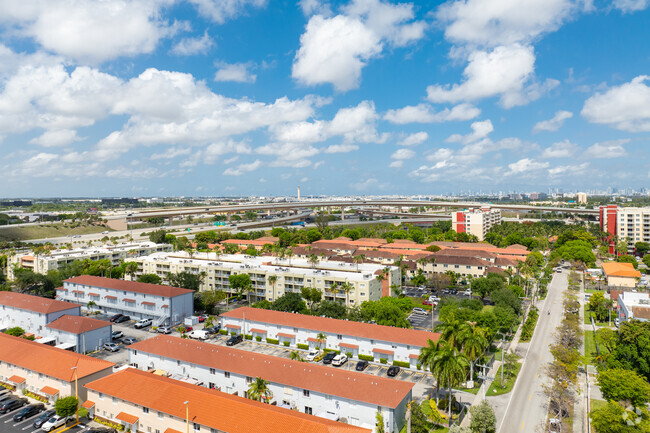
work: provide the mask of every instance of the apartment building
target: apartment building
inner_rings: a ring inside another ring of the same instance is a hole
[[[163,251],[173,251],[173,246],[169,244],[158,244],[151,242],[135,242],[110,246],[57,250],[44,254],[37,255],[32,252],[28,252],[14,255],[9,258],[7,268],[7,274],[9,279],[14,279],[14,266],[22,267],[33,271],[40,274],[45,274],[50,270],[54,270],[59,269],[75,261],[88,259],[94,261],[106,259],[110,261],[114,266],[118,265],[124,260],[128,261],[135,257],[137,257]]]
[[[339,350],[356,358],[359,354],[373,356],[375,362],[380,362],[383,358],[388,365],[395,361],[408,362],[411,368],[416,368],[420,349],[427,346],[429,340],[437,341],[440,337],[438,333],[358,322],[246,307],[242,307],[222,314],[220,320],[221,326],[231,332],[258,337],[276,339],[282,344],[289,342],[289,347],[297,347],[298,344]],[[321,332],[325,337],[324,342],[317,338]]]
[[[618,316],[620,320],[627,321],[634,319],[644,321],[650,321],[650,294],[646,293],[623,292],[618,295],[617,306],[618,304]]]
[[[467,233],[476,236],[479,241],[483,241],[490,228],[501,223],[501,211],[497,209],[492,209],[488,207],[478,209],[474,209],[452,212],[452,229],[459,233]]]
[[[182,322],[184,318],[192,315],[194,311],[193,298],[193,291],[182,288],[99,277],[83,275],[68,279],[63,282],[63,287],[57,288],[57,298],[62,300],[74,301],[87,306],[90,301],[94,303],[93,309],[98,309],[107,314],[122,314],[127,315],[134,319],[152,319],[156,327],[163,324],[174,325]]]
[[[0,291],[0,329],[5,329],[15,327],[20,327],[27,333],[31,333],[37,336],[45,336],[49,334],[49,330],[46,326],[60,317],[64,315],[80,316],[80,304],[51,299],[15,292]]]
[[[132,368],[128,368],[85,385],[88,399],[83,405],[89,409],[89,415],[123,425],[126,432],[169,433],[179,433],[191,430],[194,433],[249,433],[253,432],[282,433],[296,432],[309,433],[370,433],[371,430],[236,396],[223,392],[148,373]]]
[[[46,325],[49,331],[49,338],[54,338],[56,346],[62,348],[72,350],[79,353],[85,353],[100,350],[104,343],[111,342],[112,326],[111,322],[104,321],[82,316],[64,315]]]
[[[266,256],[229,255],[214,253],[196,253],[191,257],[182,251],[177,253],[158,253],[134,259],[140,266],[134,277],[144,274],[157,274],[166,281],[168,273],[190,272],[197,274],[201,272],[206,273],[200,291],[222,290],[228,293],[235,294],[229,284],[229,276],[235,274],[249,274],[252,281],[253,292],[246,294],[252,301],[264,299],[272,301],[287,293],[300,293],[301,287],[313,287],[322,291],[324,299],[348,302],[348,306],[356,306],[367,300],[376,300],[383,296],[390,295],[390,284],[400,284],[399,268],[367,263],[359,264],[340,262],[320,261],[313,263],[306,259],[294,258],[282,259]],[[346,282],[352,287],[347,294],[342,289]],[[331,291],[334,286],[337,290]]]
[[[629,263],[607,262],[603,262],[601,266],[603,274],[606,278],[608,286],[633,288],[637,286],[638,281],[641,277],[641,273],[634,268],[633,264]]]
[[[75,379],[77,379],[79,398],[83,400],[86,396],[86,392],[82,385],[113,373],[114,363],[27,340],[23,338],[0,333],[0,382],[17,391],[27,390],[45,398],[52,403],[59,398],[75,394]]]
[[[450,271],[463,277],[468,277],[475,278],[487,275],[487,268],[496,265],[489,261],[470,256],[435,255],[432,260],[420,261],[416,261],[418,269],[422,269],[427,278],[431,278],[435,273],[445,273]]]
[[[269,388],[273,395],[269,403],[324,418],[344,421],[350,424],[371,429],[375,426],[377,412],[380,407],[388,431],[399,431],[403,425],[407,403],[412,399],[412,383],[350,371],[346,367],[335,369],[319,364],[300,362],[223,346],[169,336],[158,336],[128,346],[130,365],[143,370],[153,370],[227,393],[247,397],[250,384],[257,376],[269,382]]]

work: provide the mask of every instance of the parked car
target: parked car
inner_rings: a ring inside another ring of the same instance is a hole
[[[122,331],[113,331],[111,335],[112,339],[114,340],[122,338],[124,334],[123,333]]]
[[[325,352],[321,352],[314,358],[314,362],[319,362],[325,357],[326,353]]]
[[[34,428],[41,428],[41,426],[53,416],[56,414],[56,410],[47,410],[37,417],[32,424]]]
[[[424,315],[427,315],[428,313],[425,309],[417,307],[412,309],[412,314]]]
[[[219,333],[221,327],[222,326],[218,325],[214,327],[204,327],[203,330],[204,331],[211,335]]]
[[[341,366],[345,364],[348,360],[348,359],[347,355],[343,354],[337,354],[332,361],[332,365],[335,366]]]
[[[140,319],[134,326],[135,328],[140,329],[152,325],[152,320],[150,319]]]
[[[13,417],[14,422],[22,421],[35,415],[45,410],[44,404],[40,403],[32,404],[25,407],[16,413]]]
[[[355,369],[357,371],[363,371],[367,368],[369,364],[368,361],[364,360],[361,360],[357,362]]]
[[[471,296],[472,292],[471,289],[467,289],[464,291],[464,295],[469,296]]]
[[[432,306],[434,304],[431,300],[427,299],[428,300],[423,300],[422,303],[423,305],[427,305]]]
[[[228,346],[232,346],[237,344],[243,341],[243,337],[240,333],[240,335],[236,335],[232,336],[227,340],[226,345]]]
[[[121,315],[121,316],[117,318],[114,322],[115,323],[122,323],[131,320],[130,316],[126,315]]]
[[[28,403],[27,398],[20,398],[16,397],[16,398],[8,400],[0,404],[0,414],[5,414],[21,407],[22,407]]]
[[[193,331],[193,327],[191,326],[185,325],[181,325],[176,328],[176,331],[180,333],[182,330],[187,333]]]
[[[58,415],[54,415],[44,423],[41,427],[42,430],[48,432],[52,430],[62,426],[65,425],[69,418],[67,417],[62,417]]]
[[[306,358],[306,360],[309,361],[314,361],[317,356],[321,354],[321,353],[320,349],[314,348],[312,350],[311,348]]]
[[[334,358],[336,357],[337,353],[335,352],[327,352],[323,358],[323,364],[331,364]]]
[[[192,330],[188,335],[189,338],[201,340],[205,340],[208,338],[209,334],[204,330]]]
[[[436,303],[440,301],[440,298],[438,296],[432,295],[430,296],[429,297],[429,301],[433,303]]]
[[[127,337],[122,340],[122,343],[125,345],[129,345],[133,344],[137,342],[137,339],[133,337]]]
[[[116,352],[120,349],[118,345],[114,343],[104,343],[103,347],[104,349],[112,352]]]
[[[113,428],[103,427],[94,427],[84,431],[84,433],[117,433],[117,430]]]
[[[387,376],[392,377],[394,377],[398,375],[401,370],[401,368],[397,366],[391,366],[388,368],[387,375]]]
[[[615,318],[614,321],[615,326],[618,328],[620,324],[620,320],[619,318]]]
[[[15,395],[10,393],[7,393],[1,396],[0,397],[0,404],[8,400],[19,398]]]
[[[110,317],[110,322],[116,322],[119,318],[123,316],[124,315],[119,313]]]
[[[199,315],[198,318],[199,323],[201,323],[205,322],[205,321],[208,317],[208,315],[202,314],[203,315]]]
[[[100,234],[109,234],[109,231],[104,231]]]
[[[171,334],[172,332],[172,331],[171,327],[167,326],[162,326],[157,328],[157,332],[159,333],[166,334]]]

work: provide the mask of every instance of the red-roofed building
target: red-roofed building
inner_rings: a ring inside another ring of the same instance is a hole
[[[312,408],[307,406],[292,410],[281,407],[282,395],[275,396],[275,400],[279,400],[279,406],[255,401],[216,390],[194,385],[130,368],[85,385],[88,391],[88,399],[94,402],[94,416],[124,425],[126,431],[177,432],[186,432],[186,415],[192,424],[192,432],[209,432],[248,433],[259,432],[276,433],[371,433],[371,429],[367,429],[351,425],[355,420],[347,419],[348,424],[310,415]]]
[[[351,353],[354,358],[360,354],[374,356],[377,363],[382,357],[389,363],[395,361],[410,362],[411,368],[416,368],[416,364],[408,355],[413,354],[419,354],[420,348],[427,346],[429,340],[437,341],[439,334],[426,331],[385,326],[358,322],[246,307],[242,307],[225,313],[220,316],[222,328],[238,326],[237,332],[244,334],[250,334],[253,327],[256,331],[265,330],[267,338],[278,339],[278,334],[291,334],[296,336],[290,341],[290,345],[306,344],[312,347],[319,347],[320,343],[315,338],[321,331],[326,337],[326,341],[323,347],[339,350],[341,342],[358,347],[356,349],[344,350]],[[373,349],[382,349],[392,351],[395,355],[385,356],[373,351]]]
[[[144,283],[83,275],[65,280],[63,288],[57,289],[57,297],[61,299],[74,300],[85,305],[90,301],[95,302],[95,307],[110,315],[119,313],[129,316],[134,319],[152,319],[155,326],[180,323],[194,312],[193,301],[193,291],[181,288],[162,285]]]
[[[49,336],[57,339],[56,344],[60,347],[66,345],[80,353],[85,353],[98,350],[107,342],[111,342],[112,326],[110,322],[82,316],[65,315],[46,325],[50,329]]]
[[[381,407],[385,421],[398,432],[403,420],[407,402],[411,400],[413,383],[359,373],[343,368],[337,369],[319,364],[299,362],[253,352],[175,337],[161,335],[129,346],[129,364],[145,370],[161,370],[173,375],[187,376],[196,380],[204,386],[232,394],[245,395],[250,385],[250,378],[260,377],[269,382],[269,388],[274,396],[272,401],[301,410],[309,406],[314,415],[348,420],[355,419],[355,424],[371,428],[375,422],[377,408]],[[355,348],[341,342],[340,348],[345,351]]]
[[[21,327],[24,331],[32,333],[37,336],[47,335],[48,331],[46,325],[64,315],[72,315],[79,316],[81,306],[78,304],[15,292],[0,291],[0,328]]]

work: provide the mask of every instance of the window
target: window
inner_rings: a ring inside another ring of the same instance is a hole
[[[217,371],[213,368],[210,368],[210,374],[215,374],[216,372]]]
[[[112,397],[112,400],[113,404],[117,404],[118,400],[116,399],[118,398]]]
[[[247,382],[249,384],[253,382],[253,378],[251,377],[246,377],[246,384]]]
[[[145,407],[143,407],[142,410],[144,414],[148,414],[149,413],[149,409]]]
[[[224,374],[225,378],[230,378],[230,372],[225,371]]]
[[[200,431],[200,425],[196,423],[193,423],[193,427],[194,431]]]
[[[342,339],[342,335],[338,334],[337,337],[338,340],[341,340]]]
[[[150,433],[151,433],[152,430],[151,427],[147,427],[147,432]]]
[[[310,391],[305,389],[304,391],[303,389],[303,396],[306,397],[310,397]]]
[[[164,418],[164,414],[162,412],[158,412],[157,415],[158,419],[162,419]],[[158,430],[155,431],[158,433]]]
[[[102,399],[104,398],[103,393],[99,393],[98,395],[100,400],[104,400]]]
[[[312,408],[307,406],[304,407],[305,411],[304,409],[305,414],[307,414],[311,415],[312,413]]]
[[[180,366],[181,362],[180,360],[177,360],[177,366]]]

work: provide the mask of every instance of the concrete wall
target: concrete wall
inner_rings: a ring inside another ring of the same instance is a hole
[[[53,313],[38,313],[27,310],[19,309],[3,305],[0,308],[0,328],[20,327],[28,333],[32,333],[38,336],[46,336],[50,335],[50,330],[44,326],[64,315],[71,315],[80,316],[80,308],[76,307]]]

